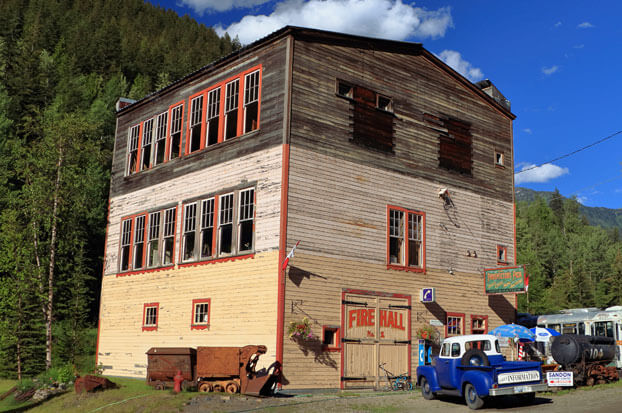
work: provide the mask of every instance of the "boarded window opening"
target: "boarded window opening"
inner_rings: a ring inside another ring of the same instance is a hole
[[[337,81],[337,94],[343,97],[349,98],[353,98],[353,87],[352,85],[342,81]]]
[[[432,119],[436,124],[441,123],[446,132],[440,129],[439,142],[439,166],[443,168],[455,171],[463,174],[472,175],[472,136],[470,132],[470,123],[450,118],[440,118],[426,114],[426,120]]]
[[[382,108],[378,109],[378,95],[373,91],[359,86],[355,86],[353,92],[353,100],[351,104],[353,125],[353,136],[352,141],[363,146],[387,152],[392,152],[394,144],[393,142],[394,128],[393,123],[394,119],[393,114]],[[391,104],[386,102],[390,98],[383,97],[382,100],[385,108]]]

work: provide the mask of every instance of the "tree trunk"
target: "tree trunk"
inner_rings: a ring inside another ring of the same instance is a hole
[[[18,380],[22,381],[22,365],[21,346],[21,342],[20,338],[21,334],[22,322],[21,316],[22,316],[22,305],[21,296],[18,299],[18,321],[16,339],[16,344],[17,372]]]
[[[56,242],[58,214],[59,194],[61,179],[61,171],[63,160],[63,149],[60,145],[57,163],[57,174],[55,183],[53,205],[51,230],[49,270],[48,277],[48,293],[46,317],[46,370],[51,369],[52,359],[52,324],[54,289],[54,273],[56,246]]]
[[[34,251],[36,263],[37,271],[37,276],[39,291],[42,298],[44,293],[44,287],[42,274],[41,269],[41,265],[38,248],[38,233],[37,228],[36,221],[33,216],[32,226],[33,228],[33,235]],[[46,302],[42,300],[41,305],[42,315],[45,322],[47,320],[46,315],[47,311]]]

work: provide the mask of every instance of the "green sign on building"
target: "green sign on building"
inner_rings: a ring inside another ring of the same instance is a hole
[[[484,270],[485,278],[485,290],[486,294],[517,293],[521,293],[525,292],[526,282],[525,278],[526,276],[524,266],[518,266],[516,267],[504,267]]]

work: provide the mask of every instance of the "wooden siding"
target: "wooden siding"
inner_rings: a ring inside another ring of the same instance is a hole
[[[335,158],[296,146],[292,146],[290,156],[288,231],[287,237],[289,246],[300,240],[300,247],[309,253],[348,259],[354,257],[361,261],[386,264],[387,224],[386,209],[388,205],[424,212],[426,216],[425,240],[426,246],[426,264],[428,269],[435,269],[448,273],[449,269],[460,272],[481,273],[483,269],[497,266],[496,253],[498,244],[507,246],[508,262],[514,262],[513,229],[513,203],[490,198],[447,185],[454,206],[445,208],[443,200],[438,196],[439,185],[430,181]],[[467,255],[467,251],[475,252],[477,257]]]
[[[476,273],[455,273],[451,276],[445,271],[430,270],[425,274],[389,270],[383,265],[343,258],[336,258],[308,254],[304,247],[304,238],[291,262],[287,277],[285,307],[285,323],[298,320],[306,316],[310,318],[312,331],[321,337],[322,325],[341,325],[341,308],[342,290],[347,288],[397,294],[412,295],[411,326],[413,344],[411,350],[411,372],[415,371],[418,361],[416,330],[431,320],[441,320],[444,324],[447,311],[465,313],[466,327],[469,332],[470,315],[488,314],[489,330],[514,320],[514,296],[510,294],[490,297],[483,294],[483,275]],[[288,388],[338,388],[340,384],[341,361],[339,352],[322,352],[320,341],[312,341],[304,347],[285,336],[284,349],[284,374],[289,382]],[[436,287],[436,303],[425,305],[419,302],[419,289],[430,286]],[[444,327],[436,327],[440,333],[444,335]]]
[[[278,265],[278,251],[271,251],[243,260],[150,273],[139,274],[128,277],[104,277],[102,288],[98,361],[104,366],[104,374],[113,376],[146,377],[147,357],[145,353],[152,347],[242,346],[252,344],[267,345],[268,353],[261,357],[259,368],[268,366],[275,361],[276,337],[276,297]],[[191,330],[192,300],[210,298],[210,323],[207,329]],[[150,331],[142,331],[143,307],[145,303],[159,303],[157,329]]]
[[[471,191],[479,195],[507,202],[512,202],[512,123],[510,119],[486,100],[446,73],[423,56],[401,54],[334,45],[295,41],[294,52],[291,144],[364,165],[374,165],[379,168],[425,179],[443,186],[450,186]],[[395,134],[393,154],[360,147],[349,141],[352,131],[349,100],[336,96],[335,85],[337,78],[392,98],[395,115]],[[439,168],[439,130],[423,118],[425,113],[441,118],[452,118],[472,124],[473,162],[472,177]],[[504,152],[507,162],[506,168],[494,168],[494,149]]]
[[[233,188],[242,189],[256,185],[255,252],[278,249],[280,209],[281,160],[282,146],[272,148],[251,154],[179,176],[149,187],[111,198],[110,202],[109,219],[104,274],[109,276],[118,272],[119,243],[122,218],[131,215],[155,209],[177,205],[183,201],[202,196],[224,193]],[[176,238],[175,257],[179,257],[182,208],[178,208],[176,224]]]
[[[213,73],[208,73],[194,80],[147,99],[147,103],[141,104],[135,109],[129,109],[120,113],[118,117],[112,168],[110,196],[114,197],[126,194],[161,183],[175,177],[181,177],[188,173],[204,169],[224,161],[229,161],[275,145],[280,145],[282,140],[283,86],[285,79],[286,58],[285,53],[286,40],[282,39],[262,48],[260,53],[246,56]],[[184,101],[182,133],[182,149],[186,146],[189,97],[213,85],[260,64],[262,65],[262,82],[260,114],[260,129],[210,147],[193,154],[183,156],[129,176],[125,176],[127,153],[128,129],[135,125],[168,110],[169,106]]]

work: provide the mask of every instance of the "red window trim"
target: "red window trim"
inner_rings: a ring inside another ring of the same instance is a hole
[[[250,259],[248,258],[254,259],[255,253],[252,254],[228,256],[220,258],[215,258],[213,259],[194,262],[188,262],[178,265],[178,268],[181,268],[198,266],[225,262],[241,260],[246,259]]]
[[[322,325],[322,351],[327,352],[337,352],[341,351],[341,331],[340,327],[326,325]],[[325,337],[325,333],[327,329],[335,331],[335,346],[330,346],[323,344]]]
[[[159,316],[159,304],[160,303],[157,302],[153,303],[145,303],[143,309],[142,327],[142,331],[156,331],[158,326]],[[146,309],[151,307],[155,307],[156,309],[156,321],[155,325],[151,326],[151,325],[147,326],[145,325]]]
[[[180,138],[179,149],[180,158],[183,154],[182,149],[184,126],[183,124],[185,107],[184,106],[185,101],[183,100],[169,106],[168,112],[166,142],[165,159],[163,163],[170,161],[171,149],[172,141],[171,137],[172,119],[172,110],[180,106],[182,107],[181,112]]]
[[[501,245],[497,245],[497,252],[496,254],[497,264],[502,264],[507,265],[509,261],[508,260],[508,255],[507,246]],[[501,251],[503,250],[505,258],[505,261],[499,260],[500,251]]]
[[[212,310],[211,302],[211,298],[204,299],[192,299],[192,307],[191,330],[201,330],[208,329],[210,325],[211,317],[211,308]],[[207,323],[196,324],[194,323],[195,317],[196,304],[200,304],[203,303],[208,303],[208,319]]]
[[[205,148],[206,117],[207,112],[206,112],[208,104],[207,103],[207,99],[208,89],[204,90],[189,96],[188,101],[188,109],[186,127],[186,140],[183,153],[187,156],[191,153],[190,150],[191,125],[192,117],[192,101],[199,96],[203,96],[203,105],[201,111],[201,123],[200,127],[201,129],[199,149],[193,153],[197,152]]]
[[[413,210],[391,205],[387,205],[386,216],[386,226],[387,230],[386,235],[386,261],[387,269],[400,270],[409,272],[426,273],[426,214],[422,211]],[[392,264],[390,262],[390,210],[399,210],[405,213],[406,224],[406,230],[405,234],[406,242],[408,242],[408,214],[411,213],[422,216],[422,265],[420,268],[407,266],[409,256],[408,255],[409,249],[406,243],[404,265]]]
[[[471,314],[471,324],[470,322],[471,327],[470,330],[471,334],[475,334],[473,332],[473,320],[476,319],[483,319],[484,321],[484,334],[487,334],[488,332],[488,316],[486,315],[481,315]]]
[[[452,313],[448,312],[446,313],[445,326],[445,337],[449,337],[448,334],[448,321],[449,317],[461,317],[461,326],[460,335],[464,335],[465,329],[465,314],[463,313]]]
[[[120,222],[119,253],[118,269],[119,273],[125,274],[129,273],[133,271],[134,245],[136,225],[135,224],[135,218],[144,214],[145,218],[145,225],[143,239],[143,243],[146,244],[146,237],[148,233],[148,212],[141,212],[135,214],[126,216],[121,218]],[[131,222],[130,240],[129,249],[129,266],[128,270],[121,271],[121,260],[122,256],[121,252],[122,248],[123,227],[123,223],[128,220],[132,221]],[[138,271],[142,271],[145,265],[145,254],[146,250],[144,247],[143,250],[142,263],[143,267]]]

